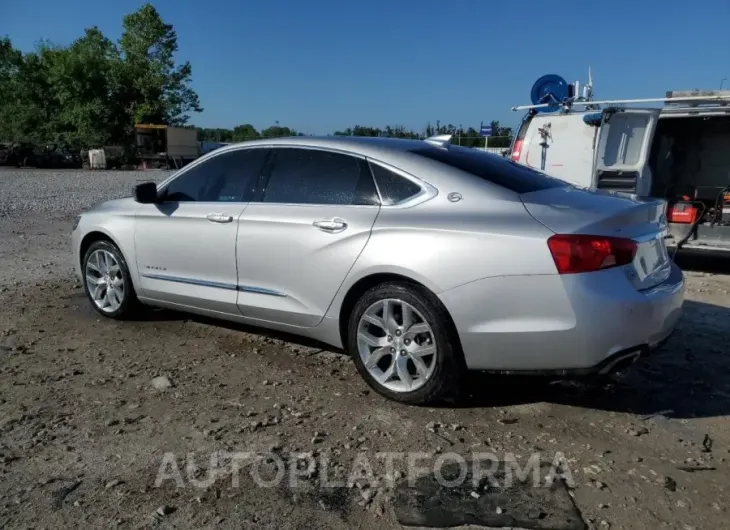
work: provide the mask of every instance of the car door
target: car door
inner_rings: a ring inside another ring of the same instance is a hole
[[[594,164],[594,176],[593,185],[597,188],[625,192],[645,196],[651,195],[651,172],[648,164],[650,151],[659,115],[660,109],[608,109],[603,111],[601,123],[596,145]]]
[[[270,166],[258,196],[249,205],[241,216],[237,251],[239,289],[238,304],[241,311],[247,318],[303,327],[316,326],[321,321],[342,282],[365,246],[380,208],[378,196],[368,165],[364,158],[312,148],[283,147],[272,149]]]
[[[248,148],[219,152],[185,169],[159,190],[160,200],[155,204],[144,204],[137,213],[135,233],[136,258],[142,297],[214,311],[239,314],[237,307],[237,285],[236,240],[239,216],[252,196],[268,153],[268,149]]]

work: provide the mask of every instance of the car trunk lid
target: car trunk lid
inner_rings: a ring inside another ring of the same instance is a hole
[[[629,238],[637,243],[636,256],[631,264],[623,267],[625,273],[636,289],[641,290],[649,289],[664,281],[671,273],[671,263],[664,239],[666,232],[666,203],[658,199],[650,199],[600,190],[593,192],[571,186],[538,191],[521,195],[522,201],[530,215],[555,233],[564,234],[585,234]]]

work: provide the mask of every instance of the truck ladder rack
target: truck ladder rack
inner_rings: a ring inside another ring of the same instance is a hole
[[[561,106],[559,107],[568,108],[579,105],[581,106],[602,105],[610,106],[615,105],[643,103],[673,103],[696,102],[718,103],[726,105],[730,103],[730,92],[726,95],[684,96],[674,97],[637,99],[615,100],[593,101],[587,100],[575,101],[567,100],[563,102],[555,103],[548,103],[533,105],[512,106],[512,111],[528,110]]]

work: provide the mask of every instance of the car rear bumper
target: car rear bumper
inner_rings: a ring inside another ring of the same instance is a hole
[[[542,370],[521,370],[517,371],[507,370],[498,370],[497,372],[503,374],[517,373],[523,375],[557,376],[563,378],[583,377],[595,375],[605,375],[618,372],[623,370],[637,361],[647,357],[664,346],[672,336],[673,332],[664,339],[653,346],[649,346],[645,344],[617,352],[607,357],[597,364],[592,366],[581,368]]]
[[[468,368],[474,370],[565,373],[600,372],[617,360],[628,360],[660,346],[673,332],[681,316],[685,286],[682,271],[672,263],[671,275],[662,283],[646,291],[636,291],[621,267],[590,274],[519,276],[484,279],[443,292],[439,295],[455,322]]]

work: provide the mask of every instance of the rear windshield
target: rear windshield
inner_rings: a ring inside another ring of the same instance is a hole
[[[473,149],[453,146],[446,149],[423,147],[411,150],[411,152],[468,173],[519,194],[523,194],[546,189],[570,186],[567,182],[551,177],[543,173],[501,157]]]

